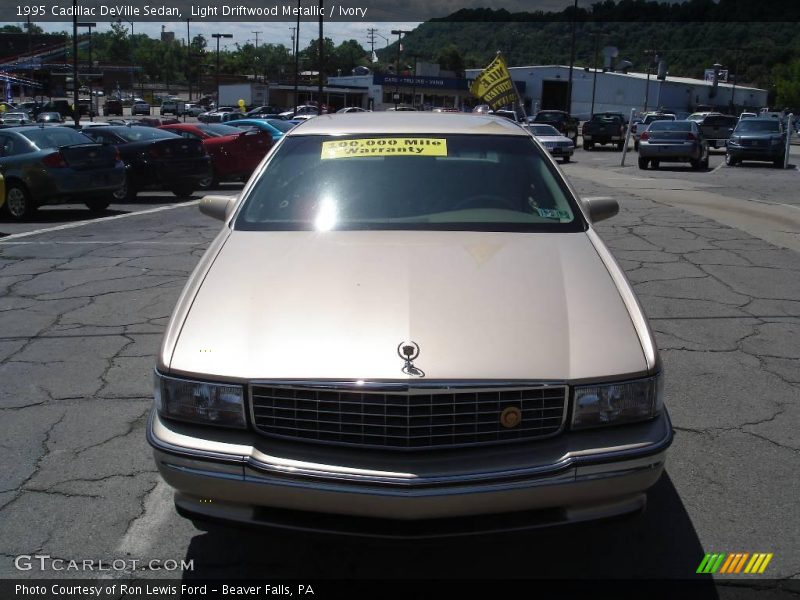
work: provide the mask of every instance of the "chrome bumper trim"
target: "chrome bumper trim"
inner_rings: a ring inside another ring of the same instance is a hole
[[[263,462],[248,456],[223,454],[179,447],[163,442],[154,435],[153,426],[156,416],[155,410],[151,411],[147,429],[147,441],[155,450],[183,458],[204,460],[221,463],[240,465],[244,468],[250,468],[272,479],[293,482],[347,484],[351,490],[354,485],[403,489],[416,489],[450,487],[474,484],[483,486],[505,484],[537,477],[553,476],[574,468],[640,459],[662,453],[671,445],[674,435],[666,408],[662,415],[666,422],[666,434],[660,441],[641,447],[609,452],[568,456],[555,463],[522,469],[476,473],[441,477],[400,478],[353,474],[295,467],[288,467]],[[246,478],[243,470],[242,479]]]

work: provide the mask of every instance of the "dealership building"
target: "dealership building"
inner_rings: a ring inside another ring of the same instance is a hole
[[[720,81],[715,87],[711,81],[667,75],[662,81],[654,74],[606,71],[575,67],[573,71],[573,89],[570,113],[584,119],[593,112],[629,112],[632,108],[639,112],[661,108],[679,113],[700,110],[738,111],[767,107],[767,90]],[[464,78],[431,74],[431,65],[426,65],[426,73],[417,75],[369,74],[328,78],[328,85],[363,90],[360,107],[383,111],[400,103],[428,109],[438,107],[462,109],[473,105],[478,101],[469,94],[469,84],[479,73],[481,69],[468,69]],[[510,74],[529,114],[546,109],[564,110],[568,105],[569,67],[561,65],[541,66],[509,67]]]

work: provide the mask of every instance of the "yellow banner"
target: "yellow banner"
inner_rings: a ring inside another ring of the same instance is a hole
[[[322,143],[321,160],[354,157],[377,156],[447,156],[447,139],[435,138],[363,138],[334,141],[327,141]]]
[[[502,55],[498,54],[489,66],[480,73],[470,86],[471,93],[494,109],[498,109],[502,107],[513,103],[517,98],[516,90]]]

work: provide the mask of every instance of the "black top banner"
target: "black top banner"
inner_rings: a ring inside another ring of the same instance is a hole
[[[77,0],[77,11],[72,0],[51,0],[41,3],[4,0],[0,4],[0,22],[40,21],[65,22],[71,21],[75,12],[81,21],[115,21],[119,19],[130,21],[176,22],[190,19],[195,22],[234,22],[267,21],[286,22],[300,19],[348,22],[403,22],[435,20],[484,22],[537,21],[588,21],[593,22],[628,21],[749,22],[753,21],[778,22],[800,21],[800,4],[794,0],[772,0],[768,3],[760,3],[749,0],[694,0],[670,3],[641,0],[623,0],[617,3],[580,0],[576,9],[572,0],[265,0],[126,0]]]

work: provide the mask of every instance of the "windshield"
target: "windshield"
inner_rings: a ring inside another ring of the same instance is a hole
[[[584,223],[556,170],[528,136],[455,135],[433,134],[392,136],[371,134],[367,136],[298,136],[286,138],[244,201],[235,223],[237,230],[348,230],[371,229],[505,231],[583,231]]]
[[[64,127],[47,127],[49,128],[32,129],[19,132],[36,145],[40,149],[91,143],[95,143],[92,139],[70,128]]]
[[[736,132],[760,132],[781,133],[781,128],[779,121],[769,120],[764,120],[748,119],[750,120],[741,121],[736,128]]]
[[[553,127],[549,125],[526,125],[526,128],[529,129],[534,136],[561,136],[561,134],[558,130]]]
[[[237,135],[243,132],[241,129],[233,126],[218,124],[204,124],[196,126],[201,130],[208,135],[214,137],[218,137],[230,135]]]
[[[175,134],[168,131],[150,127],[139,127],[133,126],[131,127],[118,128],[113,131],[128,142],[133,142],[179,137]]]
[[[559,112],[539,112],[535,117],[535,121],[555,121],[564,119],[564,114]]]
[[[650,115],[645,118],[644,123],[649,124],[658,121],[669,120],[673,120],[676,118],[672,115]]]

